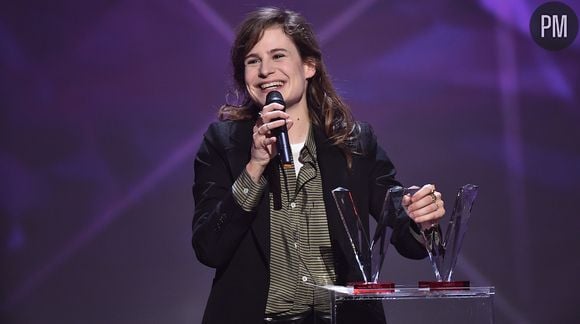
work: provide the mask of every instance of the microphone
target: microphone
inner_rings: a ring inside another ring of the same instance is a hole
[[[289,141],[288,132],[286,124],[283,125],[272,130],[272,131],[276,138],[277,151],[283,168],[286,169],[292,167],[293,161],[292,154]],[[277,103],[284,106],[284,112],[286,106],[283,98],[280,92],[276,91],[272,91],[267,94],[265,106],[272,103]]]

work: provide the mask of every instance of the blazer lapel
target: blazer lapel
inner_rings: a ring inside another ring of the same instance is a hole
[[[252,135],[251,125],[247,122],[232,122],[230,130],[229,139],[230,144],[226,149],[228,160],[230,164],[230,169],[232,173],[232,176],[235,180],[243,170],[243,169],[249,160],[250,154]]]
[[[322,179],[322,187],[331,241],[336,244],[335,249],[338,247],[343,257],[347,259],[347,264],[354,264],[354,254],[347,235],[341,220],[340,215],[331,191],[338,187],[345,187],[351,190],[354,188],[349,188],[350,182],[347,166],[346,159],[340,150],[331,144],[321,129],[315,128],[315,138],[317,150],[317,157]],[[337,265],[337,271],[342,268],[347,265]]]

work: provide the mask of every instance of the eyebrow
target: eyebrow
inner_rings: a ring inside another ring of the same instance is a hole
[[[286,49],[282,48],[275,48],[268,51],[269,54],[277,52],[290,52]],[[258,57],[260,56],[254,53],[249,53],[251,54],[246,55],[245,59],[252,57]]]

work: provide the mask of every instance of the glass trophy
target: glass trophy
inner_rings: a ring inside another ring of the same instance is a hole
[[[383,203],[382,213],[378,216],[375,232],[370,241],[367,232],[367,228],[362,222],[355,206],[351,192],[347,189],[340,187],[333,190],[332,193],[338,208],[342,223],[346,231],[356,262],[361,274],[362,282],[348,283],[349,286],[353,286],[355,294],[373,292],[377,293],[394,292],[394,283],[390,282],[379,282],[379,277],[387,250],[389,246],[392,233],[392,228],[388,225],[389,215],[400,208],[404,190],[402,187],[394,187],[388,190]]]
[[[445,235],[443,238],[440,224],[426,228],[419,224],[421,235],[423,239],[423,243],[428,253],[429,259],[437,281],[419,281],[419,287],[435,289],[453,289],[467,287],[470,285],[469,281],[452,281],[452,277],[465,234],[467,230],[467,225],[470,218],[472,207],[476,198],[478,190],[478,185],[467,184],[459,189],[451,216],[446,229]],[[413,187],[404,189],[404,194],[413,194],[420,189]]]

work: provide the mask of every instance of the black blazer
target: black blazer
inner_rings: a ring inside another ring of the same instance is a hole
[[[236,203],[232,193],[232,185],[249,161],[254,121],[225,121],[211,124],[205,134],[194,164],[195,179],[193,189],[195,209],[192,244],[199,262],[215,269],[215,275],[202,323],[263,323],[269,282],[270,232],[269,192],[278,176],[266,171],[269,182],[256,209],[247,213]],[[368,228],[368,214],[379,215],[387,188],[400,184],[394,179],[395,169],[383,150],[377,144],[376,138],[369,124],[360,123],[361,131],[357,144],[363,155],[353,155],[352,171],[348,171],[346,159],[339,149],[331,144],[321,129],[315,128],[314,133],[325,204],[338,284],[362,280],[355,264],[354,256],[331,193],[336,187],[344,187],[351,190],[363,223]],[[410,234],[410,219],[405,215],[389,221],[394,230],[391,241],[402,255],[416,259],[426,257],[425,249]],[[366,314],[383,322],[382,309],[362,304],[350,310],[345,309],[344,313],[356,314],[358,323],[365,319],[360,317]]]

